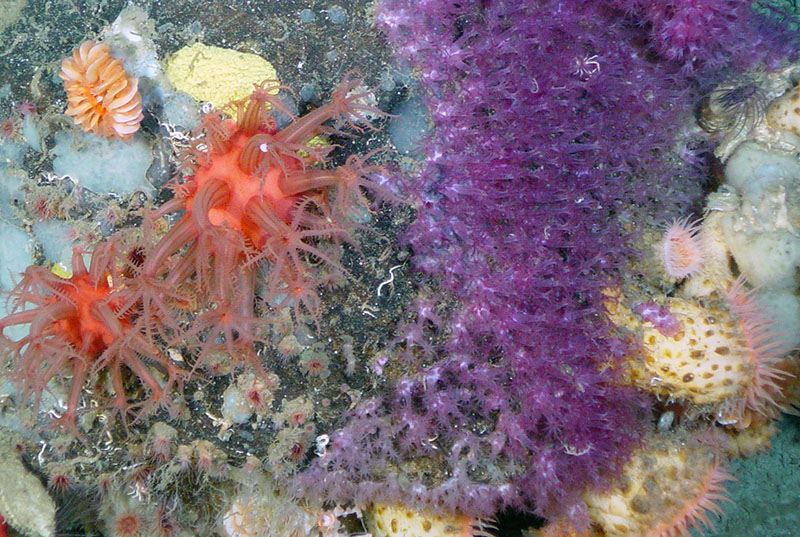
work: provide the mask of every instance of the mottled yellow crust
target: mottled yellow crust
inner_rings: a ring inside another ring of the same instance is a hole
[[[772,102],[767,109],[766,114],[766,121],[769,126],[779,131],[787,131],[800,137],[800,86],[796,86]]]
[[[665,336],[653,324],[642,321],[622,304],[617,304],[614,308],[611,318],[614,323],[637,334],[643,352],[641,357],[633,360],[634,376],[641,387],[658,395],[690,400],[696,404],[717,403],[743,395],[751,375],[745,351],[745,342],[737,332],[734,318],[716,301],[710,301],[706,307],[680,298],[670,298],[663,302],[682,325],[682,329],[672,337]]]
[[[167,63],[166,74],[169,80],[177,90],[185,92],[198,101],[206,101],[212,103],[215,108],[220,108],[233,101],[242,99],[250,95],[255,84],[268,80],[277,80],[276,70],[268,61],[254,54],[196,43],[178,51]]]

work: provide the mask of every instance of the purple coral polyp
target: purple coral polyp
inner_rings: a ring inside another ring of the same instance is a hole
[[[651,323],[660,333],[666,337],[674,337],[683,328],[682,324],[675,315],[671,313],[668,307],[664,306],[660,306],[653,301],[648,302],[635,305],[634,311],[645,321]]]
[[[781,56],[789,48],[758,35],[754,15],[742,2],[673,2],[674,10],[655,8],[652,2],[526,2],[510,1],[382,0],[375,18],[403,61],[417,68],[435,130],[424,145],[425,160],[421,171],[406,184],[420,211],[405,240],[414,248],[416,268],[459,298],[460,305],[449,319],[427,323],[450,334],[446,344],[421,354],[441,356],[437,364],[399,382],[397,397],[368,416],[354,415],[333,439],[329,454],[298,478],[297,487],[336,499],[383,498],[488,516],[505,504],[533,510],[548,518],[568,517],[576,526],[589,522],[579,493],[612,474],[640,436],[647,419],[647,403],[634,391],[620,386],[616,364],[627,348],[609,335],[602,292],[618,278],[629,251],[625,224],[642,214],[672,214],[700,198],[702,178],[696,161],[684,163],[667,158],[698,95],[693,88],[707,86],[721,65],[736,68]],[[430,438],[445,439],[455,451],[444,455],[451,480],[430,489],[415,481],[402,487],[379,461],[427,453]],[[419,341],[425,326],[413,323],[399,330],[398,340],[405,349]],[[486,478],[487,469],[506,460],[522,468],[501,479]],[[702,19],[685,21],[692,10],[701,10]],[[417,312],[422,319],[431,310],[429,303]],[[765,45],[754,50],[747,42]]]

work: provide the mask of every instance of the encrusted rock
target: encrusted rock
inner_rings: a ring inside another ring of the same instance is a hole
[[[706,96],[702,104],[698,120],[701,127],[708,132],[716,135],[718,141],[714,154],[724,163],[743,142],[750,140],[758,142],[773,149],[791,154],[797,150],[800,139],[782,126],[777,126],[774,119],[785,114],[784,108],[773,112],[774,105],[783,99],[782,95],[791,93],[792,81],[797,66],[790,66],[770,73],[758,72],[733,77],[721,83]]]
[[[19,457],[9,445],[7,440],[0,440],[0,465],[3,469],[4,474],[0,484],[0,512],[8,523],[24,535],[31,537],[49,537],[55,534],[55,518],[56,506],[39,480],[26,469]]]

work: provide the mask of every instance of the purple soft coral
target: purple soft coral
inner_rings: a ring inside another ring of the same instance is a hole
[[[612,0],[611,4],[624,11],[641,25],[649,28],[649,38],[655,51],[664,58],[678,63],[684,72],[690,73],[698,69],[716,69],[727,66],[733,61],[740,67],[762,62],[774,63],[795,52],[790,45],[796,39],[787,39],[783,32],[774,27],[762,33],[757,30],[765,30],[766,22],[754,12],[751,0],[676,0],[657,2],[649,0]]]
[[[647,405],[634,391],[619,386],[619,363],[626,347],[610,337],[603,305],[603,290],[612,283],[628,254],[626,228],[635,214],[667,213],[700,198],[698,162],[683,167],[670,158],[683,121],[697,96],[688,89],[693,81],[678,62],[655,63],[643,43],[641,27],[627,23],[622,13],[601,2],[450,2],[443,0],[383,0],[376,20],[404,60],[418,67],[436,130],[426,145],[426,164],[408,186],[419,203],[419,216],[406,237],[414,249],[416,267],[431,277],[431,288],[443,287],[458,297],[460,305],[448,320],[433,316],[429,299],[417,302],[419,321],[399,330],[398,345],[421,347],[403,355],[408,362],[421,355],[426,367],[398,383],[394,402],[357,412],[331,443],[331,450],[295,481],[299,487],[336,499],[369,497],[427,504],[487,516],[505,504],[529,508],[548,518],[567,516],[577,525],[588,520],[579,494],[612,473],[639,436]],[[398,459],[435,453],[449,479],[429,488],[410,477],[404,485],[387,471],[387,460],[396,473]],[[447,331],[450,339],[436,350],[420,342],[427,330]]]

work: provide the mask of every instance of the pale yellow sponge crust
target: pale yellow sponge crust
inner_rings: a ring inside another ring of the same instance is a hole
[[[268,61],[256,55],[199,43],[178,50],[168,62],[166,68],[166,76],[175,88],[188,94],[196,100],[211,102],[215,108],[220,108],[235,100],[243,99],[252,93],[254,85],[267,80],[277,80],[276,70]]]
[[[771,447],[772,439],[778,431],[775,420],[756,414],[752,418],[746,429],[734,429],[726,428],[721,430],[722,437],[721,448],[724,454],[729,457],[750,457],[762,453],[766,453]]]
[[[790,132],[800,137],[800,86],[796,86],[780,97],[771,102],[766,112],[766,119],[769,126],[777,130]]]
[[[566,519],[560,519],[548,523],[543,527],[539,529],[530,529],[522,533],[526,537],[605,537],[600,528],[594,525],[584,529],[576,529],[572,523]]]
[[[689,529],[701,523],[706,526],[712,525],[707,513],[720,514],[719,502],[725,499],[722,483],[732,478],[721,464],[718,456],[709,448],[692,439],[680,437],[661,436],[653,439],[645,446],[632,454],[616,484],[609,491],[585,493],[584,497],[592,520],[602,528],[606,537],[673,537],[688,534]]]
[[[0,464],[3,470],[3,478],[0,482],[0,513],[7,523],[23,535],[33,537],[50,537],[55,535],[56,523],[55,524],[56,506],[47,491],[38,478],[25,467],[19,455],[13,448],[9,438],[0,437]]]
[[[373,503],[364,513],[364,521],[369,531],[373,537],[473,537],[489,535],[484,529],[492,527],[484,521],[459,514],[453,515],[442,515],[411,509],[401,504],[395,504]]]
[[[707,296],[722,289],[728,289],[736,279],[731,270],[731,264],[732,256],[725,242],[720,226],[720,220],[723,214],[720,210],[708,213],[701,226],[698,238],[700,242],[704,258],[703,264],[699,273],[693,275],[685,282],[680,291],[682,296],[689,297],[698,297]]]

